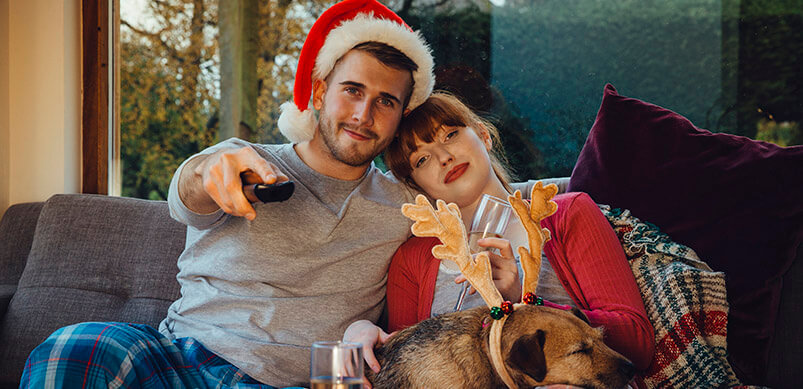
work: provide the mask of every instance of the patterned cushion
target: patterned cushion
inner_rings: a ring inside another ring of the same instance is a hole
[[[644,382],[651,388],[673,388],[730,387],[740,384],[727,359],[727,318],[729,307],[726,299],[725,278],[723,273],[712,271],[709,266],[700,260],[694,251],[673,241],[653,224],[634,218],[628,210],[612,209],[606,205],[600,205],[601,210],[613,227],[622,245],[642,296],[647,314],[655,331],[655,353],[652,363],[644,374]]]

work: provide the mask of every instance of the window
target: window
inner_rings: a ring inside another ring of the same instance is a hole
[[[592,124],[606,83],[613,83],[621,93],[660,105],[684,115],[700,127],[770,141],[784,146],[803,143],[803,79],[799,66],[803,57],[803,6],[800,2],[779,0],[560,1],[554,0],[383,0],[414,28],[420,30],[432,46],[436,58],[438,86],[462,96],[468,104],[498,123],[509,160],[521,179],[569,175]],[[290,101],[295,62],[307,31],[317,16],[333,1],[313,0],[231,0],[122,0],[119,27],[120,87],[120,147],[123,196],[165,199],[170,178],[180,163],[190,155],[231,135],[267,144],[285,141],[274,126],[281,102]]]

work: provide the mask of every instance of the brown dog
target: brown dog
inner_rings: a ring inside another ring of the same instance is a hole
[[[601,330],[590,327],[584,314],[578,310],[567,311],[541,306],[520,306],[507,320],[502,333],[501,348],[506,367],[518,387],[523,388],[552,384],[565,384],[593,388],[623,388],[634,376],[636,370],[631,362],[604,344]],[[392,336],[386,344],[375,350],[382,370],[376,375],[366,366],[367,377],[375,388],[506,388],[490,362],[488,341],[490,329],[489,307],[479,307],[469,310],[446,314],[423,321]]]

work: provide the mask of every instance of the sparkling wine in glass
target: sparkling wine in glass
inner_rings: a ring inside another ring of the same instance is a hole
[[[358,343],[337,341],[314,342],[311,349],[310,384],[310,389],[363,389],[363,366],[362,345]]]

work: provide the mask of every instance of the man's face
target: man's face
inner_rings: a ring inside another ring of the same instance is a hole
[[[357,167],[367,165],[386,148],[394,136],[403,112],[403,102],[412,87],[412,77],[409,71],[395,69],[388,67],[369,54],[358,50],[351,50],[341,58],[328,77],[327,81],[316,80],[313,87],[313,105],[319,112],[319,133],[312,142],[321,141],[335,159],[347,165]]]

